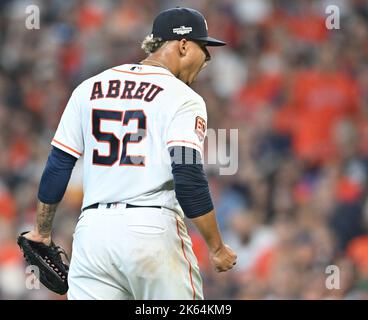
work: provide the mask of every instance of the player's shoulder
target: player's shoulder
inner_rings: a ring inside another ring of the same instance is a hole
[[[189,100],[197,102],[204,104],[204,101],[202,97],[196,92],[186,84],[182,81],[175,77],[173,80],[172,80],[176,87],[172,92],[176,97],[181,96]]]
[[[203,98],[189,86],[185,83],[173,75],[171,78],[166,80],[164,85],[166,88],[166,94],[170,102],[171,101],[175,101],[175,103],[178,107],[188,105],[196,105],[201,108],[206,108],[205,102]]]

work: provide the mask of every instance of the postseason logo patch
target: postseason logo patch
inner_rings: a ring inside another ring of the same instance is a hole
[[[179,28],[175,28],[173,29],[173,33],[175,33],[181,35],[187,34],[191,32],[192,32],[192,27],[180,26]]]
[[[198,137],[201,142],[203,141],[205,137],[206,127],[206,122],[202,117],[198,116],[197,115],[195,122],[195,133],[196,133]]]

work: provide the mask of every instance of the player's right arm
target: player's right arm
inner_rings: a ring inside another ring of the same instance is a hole
[[[176,196],[180,205],[183,210],[185,215],[191,220],[199,231],[206,242],[210,253],[210,257],[217,272],[228,271],[235,265],[237,257],[235,253],[231,248],[224,244],[217,223],[216,216],[209,189],[206,175],[203,169],[202,157],[203,143],[204,137],[206,133],[206,126],[207,116],[204,102],[198,101],[191,101],[183,105],[179,108],[171,122],[166,139],[169,150]]]
[[[210,257],[216,270],[220,272],[229,270],[235,265],[237,257],[235,253],[231,248],[224,244],[217,224],[216,216],[210,193],[207,179],[203,167],[201,155],[197,150],[183,146],[169,147],[176,197],[180,205],[183,210],[185,215],[191,220],[199,231],[206,242],[210,253]]]
[[[214,266],[217,272],[221,272],[226,271],[232,268],[236,263],[237,255],[230,247],[223,243],[218,227],[215,212],[216,211],[212,210],[204,215],[191,219],[205,240],[209,249],[210,253],[210,257]]]

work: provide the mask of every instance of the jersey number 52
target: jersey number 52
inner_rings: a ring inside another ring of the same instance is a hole
[[[100,155],[98,150],[94,149],[93,152],[93,165],[113,166],[119,159],[119,165],[122,166],[145,166],[145,157],[140,155],[127,155],[127,147],[128,143],[139,143],[146,135],[146,116],[143,110],[128,110],[124,112],[123,111],[92,109],[92,134],[98,142],[107,143],[109,144],[109,155]],[[126,132],[121,141],[114,133],[101,131],[101,120],[114,121],[122,121],[122,125],[127,126],[130,120],[137,120],[138,125],[136,132]]]

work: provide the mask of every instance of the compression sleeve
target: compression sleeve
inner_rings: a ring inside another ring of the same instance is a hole
[[[214,208],[209,190],[208,183],[204,170],[200,153],[196,150],[188,147],[181,146],[169,147],[169,149],[171,160],[172,171],[174,179],[176,197],[185,214],[189,218],[195,218],[210,212]]]
[[[67,187],[74,166],[77,159],[71,155],[55,147],[53,147],[50,153],[44,170],[41,179],[39,187],[38,195],[38,199],[42,202],[48,204],[52,204],[60,202],[63,197]]]

